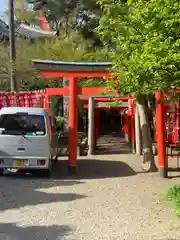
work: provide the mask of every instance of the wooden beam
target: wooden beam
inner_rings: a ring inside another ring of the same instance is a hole
[[[88,100],[89,97],[93,95],[97,100],[97,102],[99,98],[100,100],[98,101],[104,101],[104,99],[112,101],[110,98],[121,100],[125,100],[124,101],[128,100],[128,97],[120,97],[119,98],[118,93],[114,92],[108,92],[108,88],[106,87],[78,87],[78,95],[80,95],[81,100]],[[58,95],[69,95],[69,87],[67,86],[63,88],[48,88],[47,87],[46,92],[49,96]],[[104,92],[104,94],[102,93],[100,92]]]
[[[47,87],[46,92],[49,96],[62,95],[69,95],[69,87],[66,87],[62,88],[48,88]]]

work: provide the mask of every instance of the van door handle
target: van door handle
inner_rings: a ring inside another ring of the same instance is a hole
[[[21,151],[25,151],[25,148],[19,148],[16,150]]]

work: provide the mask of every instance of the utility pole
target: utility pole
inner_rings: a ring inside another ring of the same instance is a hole
[[[15,72],[14,66],[16,59],[16,54],[15,37],[15,32],[14,15],[14,0],[9,0],[9,33],[10,51],[10,67],[9,71],[10,81],[10,87],[11,91],[16,91],[16,87]]]

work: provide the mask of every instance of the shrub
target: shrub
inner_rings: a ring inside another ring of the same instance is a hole
[[[176,210],[176,214],[180,217],[180,184],[179,184],[172,186],[169,190],[167,194],[167,197],[168,201],[172,202],[175,206]]]

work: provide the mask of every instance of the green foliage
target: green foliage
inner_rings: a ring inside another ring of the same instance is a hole
[[[29,0],[29,3],[33,3],[34,5],[34,9],[39,10],[48,2],[45,0]]]
[[[171,203],[175,204],[176,209],[176,213],[180,218],[180,184],[176,185],[174,185],[174,186],[170,188],[167,194],[167,197],[168,201],[173,202]]]
[[[62,79],[42,79],[40,73],[35,68],[32,64],[32,59],[42,59],[78,61],[82,61],[101,60],[103,61],[108,58],[106,52],[101,50],[100,51],[92,52],[88,47],[89,42],[74,34],[70,39],[62,40],[56,38],[40,40],[34,42],[34,43],[24,40],[18,40],[16,46],[17,57],[16,64],[16,78],[18,83],[19,89],[23,91],[29,90],[33,90],[42,89],[49,87],[62,87]],[[8,45],[1,43],[0,46],[1,55],[0,56],[0,72],[3,73],[3,77],[8,80],[9,56]],[[1,85],[2,90],[8,90],[9,85],[7,80]],[[96,81],[89,81],[89,85],[99,81],[102,82],[100,79]]]
[[[39,23],[38,17],[39,15],[39,11],[37,11],[35,12],[26,10],[26,8],[24,6],[24,0],[16,0],[15,2],[14,0],[15,8],[15,12],[16,20],[19,21],[23,22],[24,23],[31,24],[35,24]],[[9,10],[7,10],[9,9],[5,10],[5,14],[9,15]]]
[[[108,104],[109,109],[110,107],[114,107],[122,105],[123,102],[118,100],[113,99],[115,100],[114,101],[109,103]]]
[[[106,79],[96,78],[98,79],[94,78],[92,79],[84,79],[80,80],[80,85],[84,87],[94,87],[92,86],[96,87],[101,86],[105,86],[107,85],[107,81]]]
[[[56,116],[55,118],[55,122],[56,128],[57,131],[62,130],[63,127],[64,117],[60,116]]]
[[[39,16],[39,10],[41,9],[41,5],[44,5],[45,14],[53,29],[57,31],[58,36],[46,39],[46,38],[37,40],[33,43],[25,40],[20,40],[18,39],[16,48],[17,52],[16,71],[16,77],[18,84],[20,90],[31,90],[40,89],[48,87],[62,87],[62,79],[42,79],[39,72],[34,67],[31,63],[31,59],[71,60],[69,61],[104,61],[110,59],[106,49],[97,49],[99,39],[94,29],[97,27],[100,14],[100,7],[95,0],[80,0],[76,1],[72,0],[65,1],[53,0],[47,0],[40,4],[36,11],[27,11],[24,7],[24,0],[17,0],[15,4],[15,13],[18,20],[28,23],[37,23]],[[8,78],[9,59],[7,45],[4,49],[4,44],[0,45],[1,53],[0,59],[1,65],[1,69]],[[80,81],[83,86],[98,86],[105,85],[107,81],[98,79],[88,80],[87,79]],[[7,80],[3,86],[2,86],[4,90],[8,90]],[[34,0],[26,1],[31,3],[38,2]],[[64,39],[64,34],[68,36]]]
[[[52,28],[56,31],[58,36],[62,38],[70,37],[73,32],[78,32],[86,39],[92,40],[94,46],[98,46],[102,45],[102,43],[96,32],[94,30],[98,25],[101,11],[100,6],[96,2],[96,0],[53,0],[40,1],[34,0],[29,0],[29,2],[33,2],[35,3],[40,2],[37,4],[35,4],[35,9],[39,11],[43,5],[46,17]],[[38,4],[41,2],[43,4]]]
[[[128,4],[131,5],[132,4],[134,0],[128,0]]]
[[[98,31],[102,38],[109,46],[112,50],[111,54],[111,58],[113,62],[113,70],[118,76],[117,82],[111,79],[109,83],[114,89],[128,93],[130,92],[137,96],[142,95],[146,96],[153,93],[158,90],[168,92],[172,86],[176,88],[179,87],[180,81],[180,8],[179,0],[143,0],[133,1],[133,4],[124,3],[124,1],[116,0],[106,1],[108,0],[99,0],[103,11]]]

